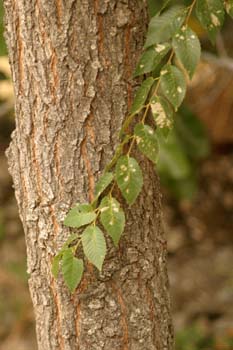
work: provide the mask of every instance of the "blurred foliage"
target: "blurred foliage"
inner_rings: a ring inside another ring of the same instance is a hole
[[[189,109],[187,106],[181,106],[179,113],[175,117],[175,121],[173,130],[170,133],[166,141],[160,140],[160,154],[157,168],[163,185],[168,188],[175,197],[179,199],[193,199],[198,189],[198,175],[197,177],[198,162],[208,156],[210,152],[210,146],[207,135],[201,122]]]
[[[232,334],[227,334],[218,338],[217,336],[207,333],[206,330],[199,326],[194,324],[176,333],[176,341],[175,339],[176,346],[176,350],[233,350],[233,338]]]
[[[206,336],[206,333],[200,328],[194,325],[194,326],[189,327],[179,332],[177,332],[176,337],[176,349],[179,350],[202,350],[213,349],[214,344],[214,340],[212,337]]]
[[[5,42],[3,34],[4,29],[3,28],[3,4],[2,0],[0,0],[0,56],[6,55],[7,53],[6,45]]]

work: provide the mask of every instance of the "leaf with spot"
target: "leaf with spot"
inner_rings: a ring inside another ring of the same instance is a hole
[[[93,210],[92,206],[88,204],[78,204],[73,208],[69,211],[64,221],[64,225],[75,228],[79,228],[80,227],[88,224],[95,220],[96,216],[96,214]]]
[[[116,165],[116,181],[121,191],[123,196],[126,200],[129,205],[131,205],[134,203],[140,192],[143,184],[143,179],[142,172],[140,167],[135,159],[126,155],[127,156],[124,156],[120,157]]]
[[[153,45],[161,43],[168,41],[183,24],[186,18],[187,10],[185,7],[176,5],[170,8],[166,11],[159,15],[154,16],[150,21],[147,36],[146,42],[144,47],[147,48]]]
[[[166,55],[170,49],[171,47],[170,43],[165,43],[161,44],[158,44],[153,47],[151,47],[145,51],[142,55],[136,68],[134,73],[134,77],[135,77],[154,71],[154,70]]]
[[[116,199],[111,196],[105,196],[101,202],[100,208],[99,208],[101,212],[100,219],[101,222],[107,232],[111,237],[115,245],[116,246],[117,246],[124,229],[125,223],[125,217],[124,212],[120,206],[120,204]]]
[[[174,107],[176,111],[181,104],[185,96],[186,90],[186,83],[184,75],[181,70],[174,66],[170,64],[168,64],[162,69],[161,74],[161,87],[162,91],[165,96],[170,102]]]
[[[96,226],[88,226],[84,231],[81,238],[82,240],[82,244],[84,252],[84,253],[89,261],[101,271],[102,269],[103,262],[106,254],[106,244],[104,236],[101,230]]]
[[[130,110],[130,115],[134,115],[140,112],[144,105],[152,86],[154,82],[154,80],[151,76],[144,81],[143,82],[137,91],[132,106]]]
[[[174,112],[172,107],[168,101],[164,98],[160,96],[154,96],[151,100],[151,109],[157,128],[161,129],[161,130],[165,137],[167,137],[172,127],[174,122],[173,120],[173,116]]]
[[[156,163],[158,158],[158,152],[159,152],[157,136],[155,132],[150,126],[140,123],[135,126],[134,131],[136,138],[137,145],[140,151],[148,158],[154,163]]]
[[[196,14],[198,19],[202,25],[206,30],[207,31],[212,42],[213,43],[214,43],[216,36],[224,21],[224,8],[223,1],[221,0],[197,0],[196,9]]]
[[[84,268],[83,266],[83,262],[81,259],[77,259],[73,254],[73,253],[71,249],[67,249],[63,254],[62,259],[62,272],[64,279],[65,283],[71,292],[73,293],[80,282],[82,277]]]
[[[114,178],[113,173],[109,172],[107,172],[103,174],[98,181],[95,187],[95,198],[97,199],[110,184]]]
[[[233,19],[233,0],[225,0],[224,3],[226,11]]]
[[[175,35],[173,38],[172,43],[176,56],[183,66],[187,72],[191,80],[195,71],[198,63],[200,59],[201,51],[200,43],[198,38],[196,34],[188,27],[187,26],[183,26]]]

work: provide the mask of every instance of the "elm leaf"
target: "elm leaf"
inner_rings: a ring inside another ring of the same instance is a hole
[[[84,253],[89,261],[94,265],[95,265],[101,272],[103,263],[106,253],[106,244],[104,236],[101,230],[96,226],[88,226],[84,231],[81,238],[83,247]]]
[[[142,172],[140,167],[135,159],[126,155],[121,157],[120,157],[116,165],[116,181],[121,191],[123,196],[126,200],[129,205],[132,205],[135,201],[139,194],[142,188],[143,183],[143,179]]]
[[[110,196],[105,196],[101,202],[100,207],[101,214],[100,216],[100,220],[102,224],[107,232],[111,237],[115,245],[116,246],[117,246],[124,229],[125,223],[125,217],[123,209],[120,207],[120,203],[114,198]]]

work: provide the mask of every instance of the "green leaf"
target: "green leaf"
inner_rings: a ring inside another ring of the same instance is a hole
[[[224,21],[224,10],[223,1],[221,0],[197,0],[196,9],[196,14],[198,19],[202,25],[206,30],[207,31],[212,42],[213,43],[214,43],[216,36]]]
[[[113,173],[109,172],[106,172],[100,177],[95,187],[95,198],[98,198],[108,186],[109,186],[113,179],[114,178]]]
[[[101,211],[100,220],[102,224],[107,232],[111,237],[115,245],[116,246],[117,246],[124,228],[125,224],[125,217],[124,212],[120,206],[120,204],[115,198],[111,197],[107,196],[109,197],[104,197],[102,201],[101,200],[100,211]]]
[[[90,262],[94,264],[101,272],[103,263],[106,253],[106,244],[104,236],[101,230],[96,226],[88,226],[84,231],[82,235],[82,242],[84,253]]]
[[[197,36],[191,29],[186,26],[183,26],[175,35],[172,42],[173,47],[176,55],[179,61],[180,61],[187,72],[191,80],[195,71],[198,63],[200,59],[201,49],[199,40]]]
[[[233,0],[225,0],[224,3],[226,11],[233,19]]]
[[[164,98],[162,97],[156,96],[151,99],[151,109],[157,128],[163,129],[162,130],[162,131],[165,137],[167,137],[173,125],[173,113],[174,115],[173,109],[169,102]]]
[[[134,77],[154,71],[154,70],[161,61],[166,55],[172,46],[168,43],[163,43],[165,44],[158,44],[155,46],[148,49],[143,53],[141,57],[134,73]]]
[[[127,156],[122,156],[118,161],[116,165],[116,180],[119,187],[121,191],[123,196],[126,200],[129,205],[133,204],[135,201],[141,190],[143,183],[143,178],[141,169],[135,159],[126,155]]]
[[[155,132],[150,126],[141,123],[136,125],[134,129],[134,133],[136,137],[136,141],[139,149],[143,154],[153,162],[156,163],[158,158],[158,152],[159,152],[157,136]]]
[[[70,210],[67,215],[64,221],[64,225],[75,228],[79,228],[80,227],[88,224],[95,220],[96,216],[95,212],[93,210],[92,206],[91,206],[87,204],[82,204],[84,205],[78,205]]]
[[[149,14],[151,18],[157,14],[161,13],[168,5],[171,1],[172,0],[147,0]]]
[[[180,143],[173,128],[166,141],[164,139],[158,129],[157,132],[158,137],[159,141],[159,149],[160,149],[158,162],[156,167],[161,177],[168,176],[174,179],[182,179],[187,177],[190,175],[191,171],[190,163],[185,152]]]
[[[183,100],[185,96],[186,92],[186,83],[184,75],[181,71],[181,70],[174,66],[169,64],[168,64],[162,69],[161,74],[161,87],[162,91],[165,96],[171,103],[174,107],[176,111],[178,107],[179,107]]]
[[[157,0],[147,0],[149,14],[151,18],[152,17],[159,11],[159,7],[158,2]]]
[[[64,251],[62,258],[62,272],[64,279],[65,282],[71,293],[72,292],[73,293],[80,282],[82,277],[84,268],[83,267],[83,262],[81,259],[77,259],[73,254],[71,249],[68,249]]]
[[[154,82],[154,80],[151,76],[144,81],[137,91],[132,106],[130,110],[130,115],[134,115],[140,112],[140,111],[144,106],[144,104],[147,98],[151,88]]]
[[[93,209],[92,205],[88,203],[83,203],[85,204],[77,204],[76,206],[79,212],[84,213],[92,212],[93,210]]]
[[[59,264],[62,258],[62,254],[57,254],[53,259],[52,264],[52,268],[51,270],[53,275],[55,279],[57,279],[59,271]]]
[[[187,9],[181,6],[176,5],[170,8],[166,11],[159,15],[154,16],[151,20],[149,24],[148,32],[146,42],[144,47],[147,48],[153,45],[161,43],[168,41],[183,24],[185,20]]]

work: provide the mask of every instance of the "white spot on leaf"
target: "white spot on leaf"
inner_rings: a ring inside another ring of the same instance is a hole
[[[165,48],[165,45],[159,44],[155,47],[155,51],[159,53],[164,50],[165,50],[166,46]]]
[[[215,14],[211,13],[211,19],[214,26],[217,27],[221,25],[219,20],[217,16]]]

